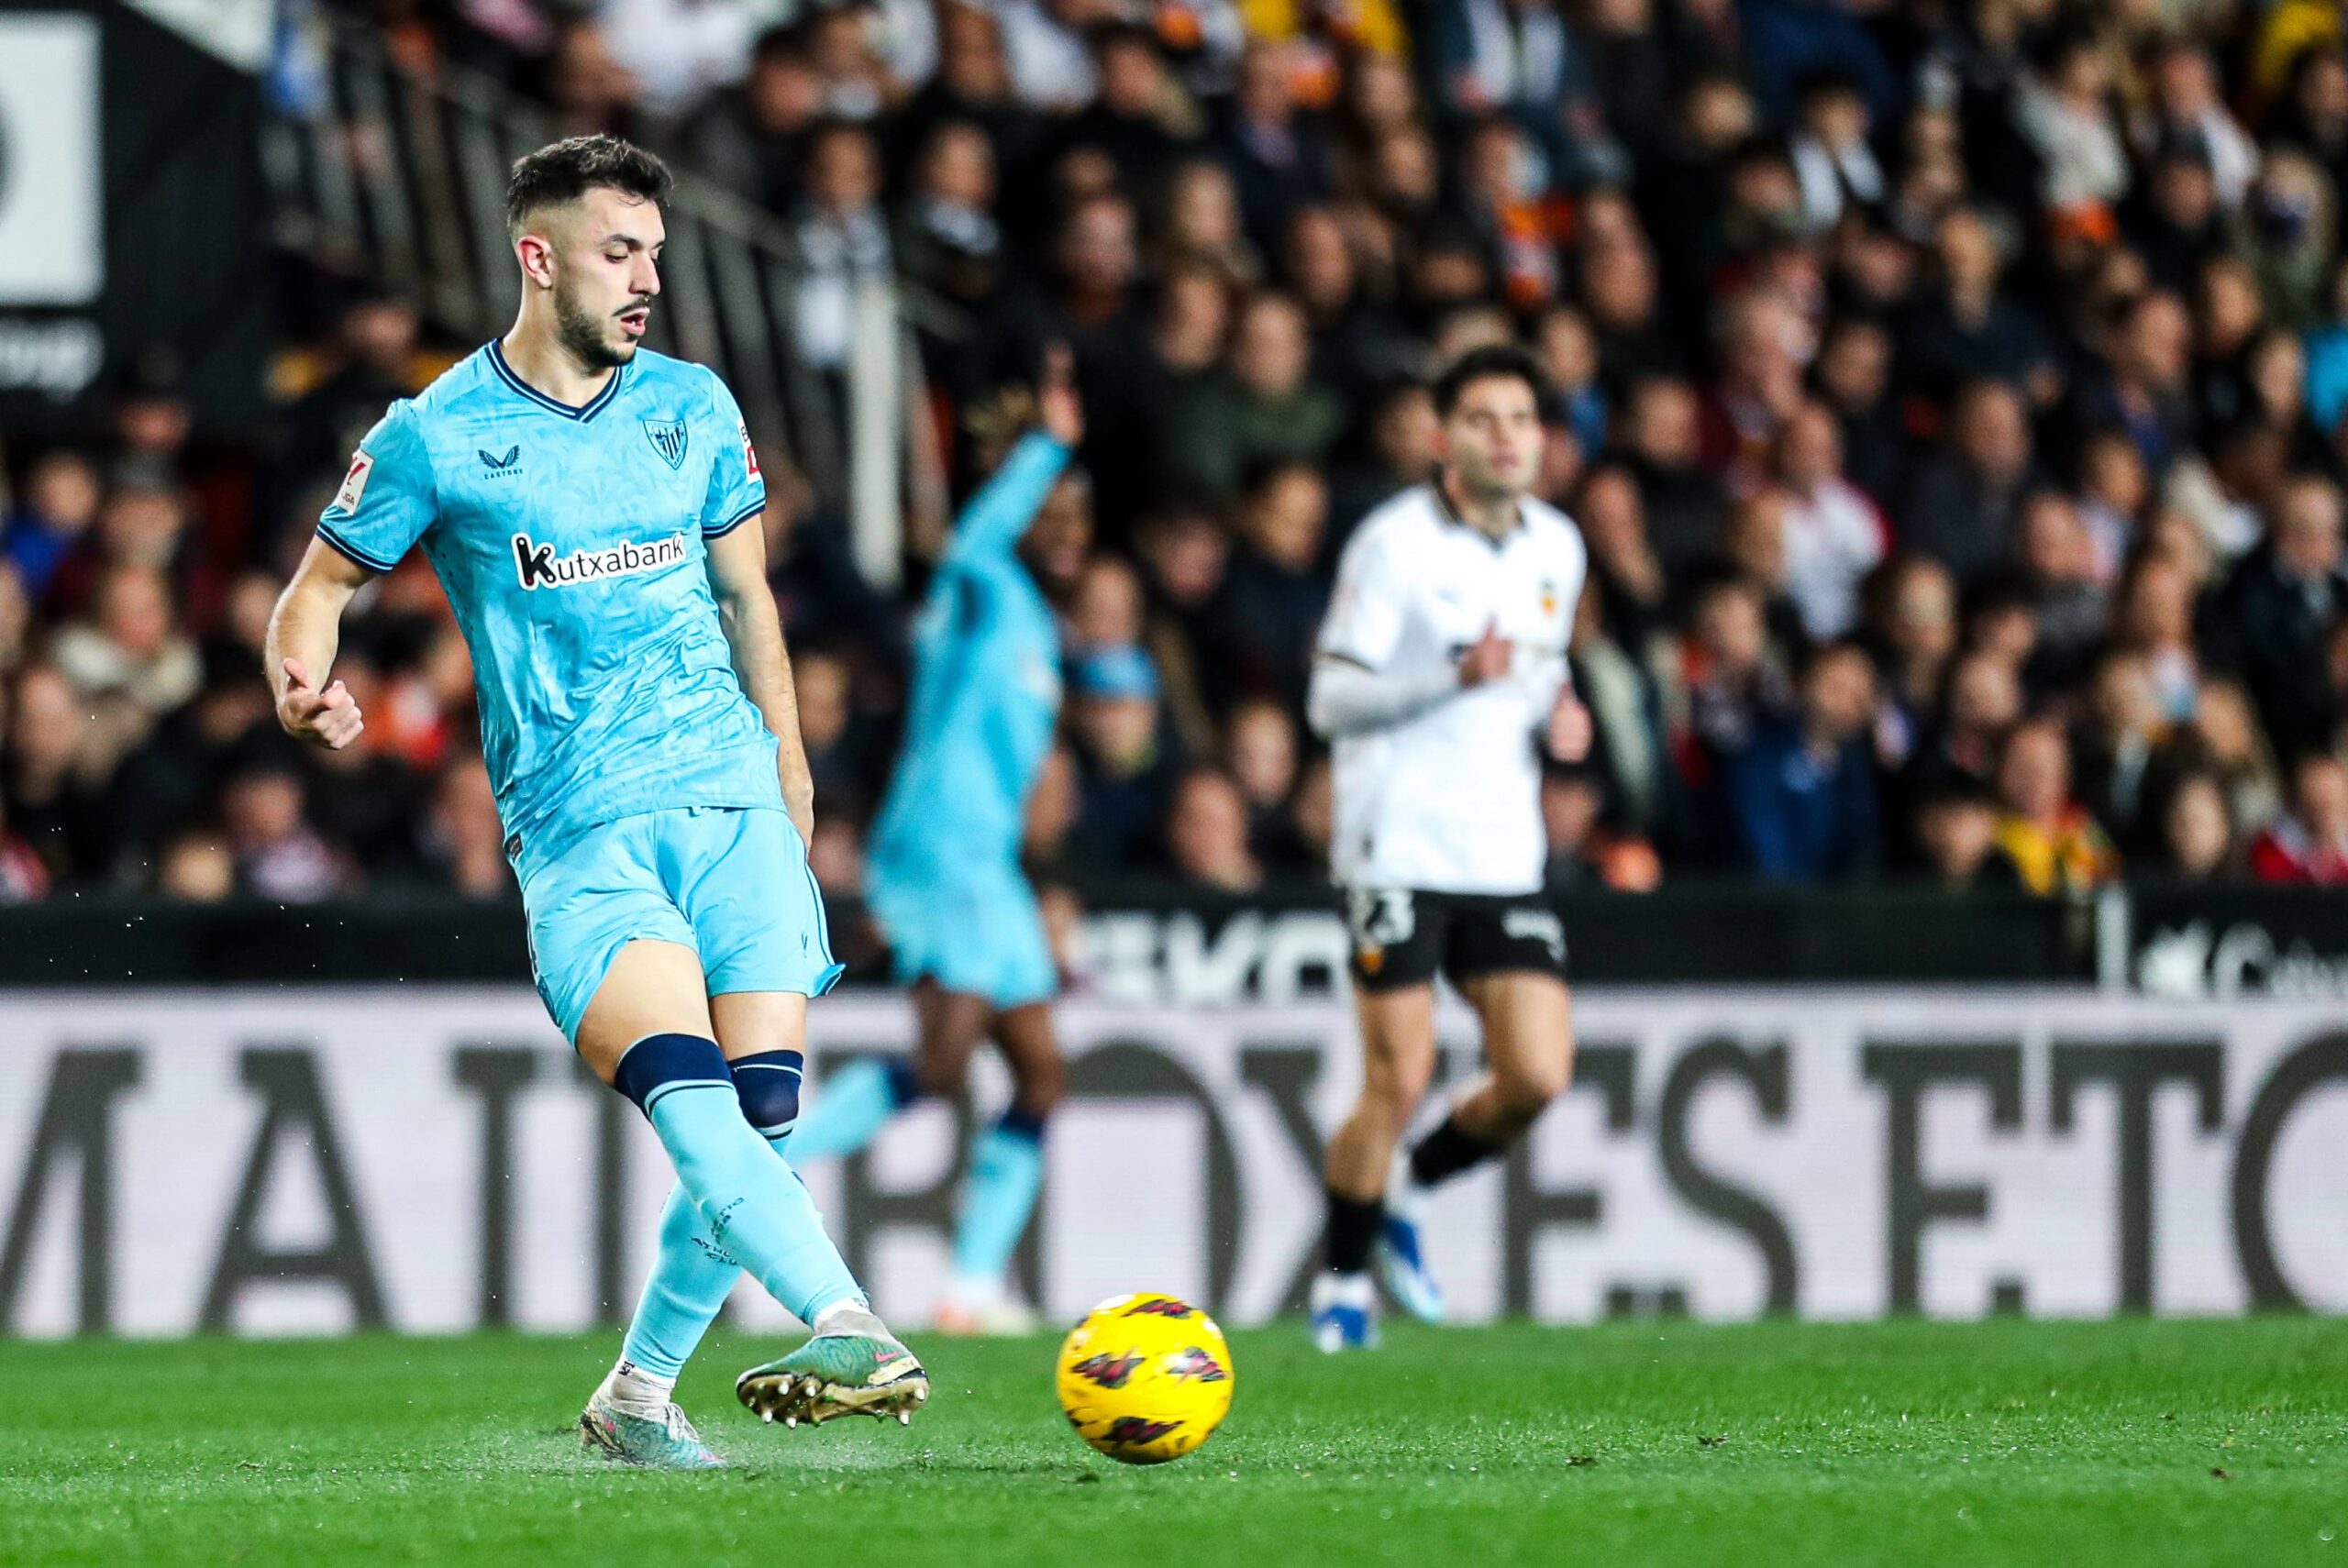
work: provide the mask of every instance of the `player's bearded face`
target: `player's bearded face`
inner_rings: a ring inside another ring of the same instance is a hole
[[[1544,435],[1532,390],[1512,377],[1470,383],[1443,427],[1445,458],[1465,488],[1474,493],[1494,497],[1520,495],[1529,490],[1538,475]]]
[[[659,291],[659,259],[666,236],[658,207],[609,190],[590,190],[563,216],[556,235],[551,295],[557,333],[566,351],[590,370],[617,368],[629,362],[648,325],[653,301]]]
[[[615,310],[581,298],[585,291],[571,273],[567,271],[556,278],[553,295],[558,328],[563,346],[579,363],[591,370],[616,368],[632,360],[637,343],[624,333]]]

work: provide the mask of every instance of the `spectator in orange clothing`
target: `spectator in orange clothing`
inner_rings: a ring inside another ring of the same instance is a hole
[[[2258,837],[2251,851],[2251,868],[2256,879],[2268,883],[2331,886],[2348,884],[2348,763],[2330,754],[2316,753],[2304,757],[2294,771],[2292,810]]]
[[[2061,725],[2047,718],[2022,723],[2010,737],[1998,771],[1998,787],[2002,807],[1997,840],[2020,870],[2024,886],[2040,896],[2087,890],[2113,881],[2121,872],[2119,856],[2094,816],[2072,798],[2068,744]]]

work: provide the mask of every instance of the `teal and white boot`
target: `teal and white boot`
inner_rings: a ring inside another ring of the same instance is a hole
[[[658,1419],[629,1413],[612,1402],[604,1389],[599,1389],[581,1415],[578,1425],[582,1447],[607,1459],[640,1468],[685,1471],[725,1468],[725,1461],[708,1447],[679,1407],[670,1402]]]
[[[738,1399],[765,1420],[793,1427],[803,1423],[816,1425],[845,1415],[893,1416],[904,1425],[928,1396],[930,1383],[920,1362],[866,1307],[848,1303],[818,1315],[815,1335],[782,1358],[746,1370],[736,1382]]]

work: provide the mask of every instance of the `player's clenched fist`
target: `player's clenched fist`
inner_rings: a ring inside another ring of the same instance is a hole
[[[1457,667],[1461,686],[1470,688],[1506,678],[1510,673],[1513,654],[1513,643],[1500,635],[1496,618],[1489,624],[1477,642],[1468,646],[1460,656]]]
[[[1561,693],[1550,717],[1546,739],[1550,755],[1560,763],[1578,764],[1587,756],[1594,737],[1594,724],[1589,710],[1569,689]]]
[[[299,659],[288,658],[282,663],[285,683],[277,706],[281,724],[289,734],[329,749],[338,750],[349,746],[363,730],[363,721],[355,700],[341,680],[335,680],[323,691],[316,690]]]

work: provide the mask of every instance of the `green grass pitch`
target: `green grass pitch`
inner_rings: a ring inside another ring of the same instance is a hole
[[[1051,1342],[922,1341],[937,1392],[910,1430],[861,1421],[793,1432],[759,1426],[731,1400],[729,1376],[770,1343],[738,1335],[705,1349],[681,1394],[733,1470],[705,1476],[626,1473],[581,1457],[568,1424],[612,1353],[611,1337],[170,1343],[0,1343],[0,1564],[371,1563],[536,1565],[1010,1564],[1607,1564],[1848,1565],[2348,1564],[2348,1322],[2303,1320],[1710,1327],[1656,1321],[1587,1329],[1395,1330],[1377,1354],[1327,1361],[1291,1326],[1235,1335],[1236,1404],[1224,1430],[1174,1466],[1128,1470],[1089,1453],[1064,1427],[1050,1393]]]

